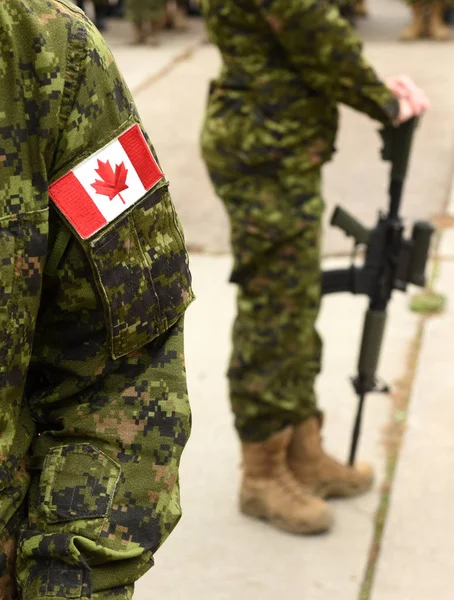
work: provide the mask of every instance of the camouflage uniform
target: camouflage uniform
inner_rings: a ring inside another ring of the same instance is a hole
[[[183,358],[183,314],[192,297],[187,260],[182,234],[164,178],[129,209],[86,241],[80,237],[49,200],[48,186],[139,121],[130,95],[102,39],[94,27],[69,0],[9,0],[0,4],[1,77],[9,83],[0,91],[0,357],[0,596],[2,600],[131,599],[134,581],[151,567],[153,555],[180,519],[178,464],[191,428]],[[20,588],[15,592],[14,571]]]
[[[451,36],[448,28],[445,23],[447,10],[452,4],[452,0],[406,0],[407,5],[411,7],[412,18],[410,24],[403,29],[399,36],[402,41],[411,41],[426,37],[433,40],[442,41],[449,40]]]
[[[211,40],[220,48],[223,64],[219,77],[212,82],[201,140],[203,155],[216,191],[225,204],[230,220],[234,265],[232,280],[239,285],[236,320],[233,331],[233,352],[229,369],[230,393],[238,431],[242,441],[263,441],[287,424],[297,423],[317,414],[314,381],[320,367],[320,341],[314,327],[320,300],[320,226],[323,209],[320,181],[320,169],[333,153],[338,118],[337,104],[345,103],[384,123],[391,123],[398,115],[398,102],[363,58],[360,41],[345,20],[340,19],[337,9],[312,0],[202,0],[202,6]]]
[[[147,22],[164,18],[165,15],[167,0],[127,0],[126,3],[127,17],[133,22],[138,23]]]

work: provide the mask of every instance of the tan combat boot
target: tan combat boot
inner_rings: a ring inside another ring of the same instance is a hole
[[[163,23],[162,19],[152,19],[150,22],[150,27],[149,32],[148,41],[151,46],[159,46],[161,41],[159,35],[163,28]]]
[[[418,39],[424,36],[425,32],[425,10],[423,4],[419,4],[411,7],[413,14],[413,19],[411,23],[401,32],[400,36],[400,40],[405,41],[410,41]]]
[[[305,421],[295,428],[294,434],[289,448],[288,459],[289,466],[299,481],[310,489],[313,494],[323,498],[346,497],[356,496],[369,490],[374,482],[373,469],[368,465],[357,465],[350,467],[342,464],[325,453],[322,447],[322,441],[320,432],[322,423],[322,418],[313,417]]]
[[[366,0],[356,0],[355,9],[354,7],[355,15],[362,17],[368,16],[367,15],[367,11]]]
[[[287,455],[289,444],[293,434],[293,428],[289,427],[260,443],[242,443],[243,467],[243,477],[240,495],[240,509],[246,515],[267,520],[275,526],[288,532],[296,534],[309,534],[325,532],[331,527],[333,521],[330,508],[324,501],[311,495],[309,491],[299,484],[289,469],[287,463]]]
[[[187,19],[185,14],[183,10],[176,1],[171,0],[167,2],[166,9],[166,28],[170,29],[174,29],[178,31],[185,31],[187,28]]]
[[[140,45],[145,44],[147,38],[147,34],[144,22],[133,22],[134,34],[131,43],[134,45]]]
[[[450,39],[451,37],[449,28],[445,24],[443,19],[445,7],[442,2],[435,2],[430,5],[430,9],[428,27],[428,34],[429,38],[440,41],[445,41]]]

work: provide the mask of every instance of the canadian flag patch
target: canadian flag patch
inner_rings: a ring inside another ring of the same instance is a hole
[[[163,174],[153,156],[138,123],[127,130],[117,138],[78,165],[72,170],[51,185],[49,191],[51,199],[67,219],[82,239],[88,239],[138,201],[163,178]]]

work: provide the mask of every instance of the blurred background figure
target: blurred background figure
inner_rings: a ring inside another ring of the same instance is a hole
[[[186,18],[187,12],[190,6],[186,0],[167,0],[166,5],[166,11],[165,26],[167,29],[184,30],[187,28],[187,20]]]
[[[95,24],[98,30],[102,32],[106,30],[106,17],[109,6],[108,0],[93,0],[93,2],[95,13]],[[85,11],[85,0],[77,0],[77,6]]]
[[[87,5],[93,4],[95,24],[100,31],[106,31],[108,18],[127,18],[133,24],[134,32],[132,39],[132,44],[142,44],[149,43],[155,46],[159,41],[157,35],[159,31],[165,29],[179,31],[187,30],[187,17],[201,17],[199,0],[92,0],[88,2],[84,0],[74,0],[78,7],[86,12]],[[351,0],[341,0],[346,2]]]
[[[446,7],[444,13],[444,19],[446,24],[453,25],[454,23],[454,6],[452,3]]]
[[[356,0],[355,5],[355,12],[357,16],[361,16],[362,17],[367,16],[367,0]]]
[[[131,42],[138,45],[147,43],[149,41],[154,44],[158,44],[157,32],[163,25],[165,21],[166,11],[166,0],[127,0],[126,5],[126,15],[133,25],[134,31]]]
[[[187,15],[191,17],[200,17],[201,15],[200,5],[198,1],[199,0],[186,0],[186,3],[185,1]]]
[[[434,40],[443,41],[450,39],[450,34],[449,29],[445,23],[445,18],[451,14],[450,8],[452,5],[450,0],[406,0],[410,7],[412,12],[412,19],[410,24],[401,32],[400,39],[403,41],[411,41],[426,37]]]
[[[125,0],[118,0],[117,2],[113,3],[109,3],[109,7],[107,8],[107,12],[108,16],[116,18],[123,18],[125,15]]]
[[[338,104],[345,104],[388,126],[420,114],[428,106],[425,96],[407,76],[383,82],[365,58],[359,38],[334,6],[297,0],[259,0],[240,3],[236,0],[202,0],[202,7],[211,41],[219,48],[222,59],[219,77],[211,80],[201,139],[202,155],[216,193],[223,202],[230,221],[230,238],[234,262],[230,282],[238,284],[237,313],[232,336],[232,353],[228,371],[231,406],[241,447],[243,476],[239,495],[241,512],[292,533],[309,534],[330,530],[334,518],[326,498],[349,498],[370,490],[374,477],[371,465],[346,466],[325,452],[322,436],[323,415],[319,409],[315,382],[321,367],[322,343],[315,326],[321,299],[320,241],[324,206],[321,177],[323,165],[333,158],[338,122]],[[343,9],[355,8],[343,1]],[[340,8],[341,0],[331,2]]]
[[[163,0],[127,0],[126,5],[126,16],[132,22],[134,29],[134,33],[132,41],[133,44],[144,44],[148,42],[154,45],[159,44],[158,33],[162,28],[181,30],[185,29],[186,25],[185,3],[180,1],[174,0],[169,1]]]
[[[331,3],[337,7],[341,15],[348,20],[351,24],[355,24],[356,17],[363,17],[367,15],[367,11],[366,0],[331,0]]]

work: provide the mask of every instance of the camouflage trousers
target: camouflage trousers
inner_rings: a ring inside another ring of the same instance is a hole
[[[286,171],[278,173],[249,172],[243,175],[237,172],[230,175],[213,171],[210,173],[216,192],[225,204],[230,221],[234,265],[231,280],[238,285],[237,314],[233,329],[233,350],[228,371],[231,402],[237,430],[243,441],[261,441],[290,423],[297,423],[317,413],[314,381],[320,369],[321,341],[315,329],[320,300],[320,243],[323,206],[320,189],[320,169],[315,168],[297,177]],[[209,168],[210,159],[207,155],[206,160]]]
[[[129,19],[134,22],[143,22],[163,18],[165,14],[167,0],[126,0],[126,12]]]

